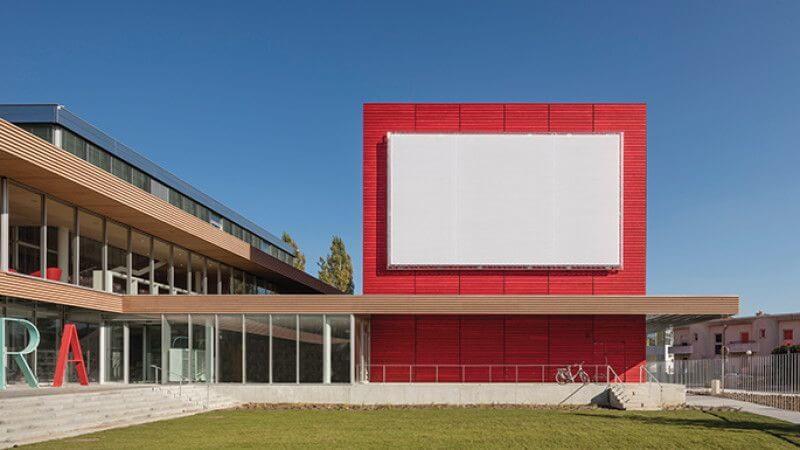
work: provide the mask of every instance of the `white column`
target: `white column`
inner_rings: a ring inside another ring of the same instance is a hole
[[[62,273],[61,278],[61,282],[67,282],[69,278],[69,246],[70,232],[69,228],[63,227],[58,227],[57,232],[57,264]]]
[[[8,271],[9,265],[9,218],[8,182],[7,178],[3,177],[0,180],[0,271]]]
[[[100,355],[99,362],[99,375],[100,383],[103,384],[106,382],[107,360],[109,356],[108,354],[109,348],[107,340],[108,340],[109,335],[106,323],[102,321],[100,326],[99,351]]]
[[[129,325],[127,322],[123,324],[123,380],[125,384],[129,384],[129,374],[130,338],[130,334]]]
[[[45,195],[41,194],[39,196],[41,205],[40,212],[40,241],[39,245],[40,253],[40,278],[47,278],[46,270],[47,268],[47,251],[48,247],[47,240],[47,204]]]
[[[327,384],[331,384],[331,327],[326,315],[323,315],[323,383]]]
[[[353,384],[356,382],[355,377],[356,353],[355,345],[356,343],[356,329],[355,316],[351,314],[349,317],[350,319],[350,383]]]

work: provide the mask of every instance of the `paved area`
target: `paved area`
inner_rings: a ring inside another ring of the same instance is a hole
[[[711,396],[709,395],[699,395],[687,394],[686,399],[686,404],[690,406],[703,407],[726,407],[735,408],[745,412],[756,414],[800,425],[800,412],[789,411],[762,405],[725,398]]]

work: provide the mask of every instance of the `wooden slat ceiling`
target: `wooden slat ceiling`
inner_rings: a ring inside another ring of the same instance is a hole
[[[180,313],[293,313],[390,314],[552,314],[575,315],[591,314],[602,315],[669,315],[686,316],[709,315],[732,315],[738,313],[740,299],[735,296],[530,296],[504,295],[470,296],[374,295],[236,295],[144,296],[122,295],[94,291],[62,283],[36,279],[26,276],[0,272],[0,295],[15,297],[118,313],[139,314]]]
[[[306,293],[337,293],[338,291],[304,272],[287,265],[227,233],[140,189],[30,134],[0,118],[0,174],[58,198],[130,226],[167,241],[235,267],[247,270],[268,280],[278,282],[289,292]]]

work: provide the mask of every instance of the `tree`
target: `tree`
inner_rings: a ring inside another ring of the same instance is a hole
[[[305,270],[306,260],[305,256],[300,250],[297,244],[288,233],[284,231],[282,237],[283,242],[287,243],[288,245],[292,247],[295,252],[295,256],[293,260],[293,266],[300,270]]]
[[[345,249],[345,245],[342,239],[338,236],[333,236],[329,254],[326,259],[320,258],[318,262],[319,269],[318,276],[320,280],[338,289],[347,294],[354,294],[354,288],[352,259]]]

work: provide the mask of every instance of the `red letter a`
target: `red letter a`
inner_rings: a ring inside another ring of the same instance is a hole
[[[88,379],[84,361],[76,328],[74,324],[65,324],[62,336],[60,348],[58,356],[53,384],[54,387],[60,387],[63,383],[64,374],[67,362],[74,362],[78,377],[81,385],[88,385]],[[72,351],[73,359],[68,359],[70,348]]]

